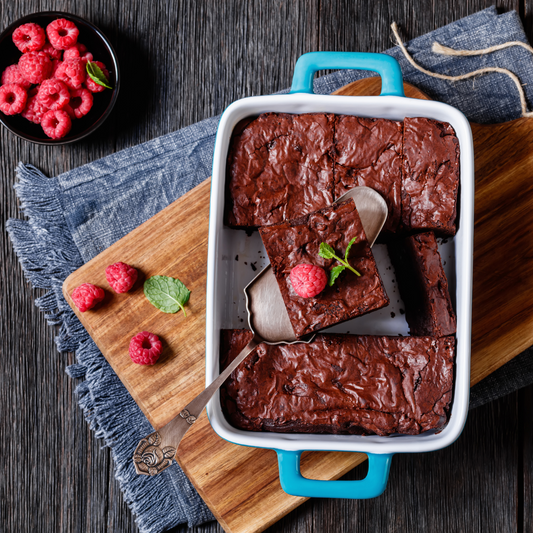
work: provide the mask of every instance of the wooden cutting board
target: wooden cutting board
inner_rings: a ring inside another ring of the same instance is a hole
[[[210,183],[208,179],[69,276],[63,286],[63,294],[71,305],[70,292],[81,283],[90,282],[108,289],[104,271],[112,262],[125,261],[140,270],[141,278],[130,293],[120,295],[107,290],[106,302],[97,309],[82,314],[73,306],[75,312],[155,429],[167,424],[204,386],[206,266]],[[520,119],[505,124],[486,126],[472,124],[475,146],[476,188],[472,360],[472,385],[478,382],[533,343],[533,241],[528,232],[533,225],[533,119]],[[183,440],[178,451],[178,461],[225,530],[232,533],[255,533],[264,530],[306,500],[284,494],[279,483],[276,455],[271,451],[237,446],[220,439],[211,428],[204,413]],[[143,296],[142,281],[155,274],[179,277],[192,292],[186,319],[182,313],[168,315],[156,310]],[[302,474],[315,479],[337,479],[367,458],[362,453],[312,452],[303,455]],[[152,367],[141,367],[130,362],[128,351],[129,339],[141,330],[153,331],[163,340],[164,350],[159,363]],[[336,93],[344,95],[369,95],[380,94],[380,78],[370,78],[350,84]],[[406,95],[415,98],[427,98],[419,90],[405,83]]]

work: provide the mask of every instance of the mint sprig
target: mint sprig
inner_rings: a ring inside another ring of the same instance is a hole
[[[347,268],[358,276],[362,275],[351,266],[348,261],[349,253],[352,246],[358,237],[354,237],[347,246],[344,257],[344,260],[337,256],[334,249],[328,244],[324,242],[321,243],[319,249],[319,256],[325,259],[335,259],[342,264],[334,267],[330,272],[328,284],[331,288],[335,282],[339,275]]]
[[[99,85],[109,89],[113,89],[109,85],[109,81],[102,70],[95,62],[87,61],[86,70],[88,75],[93,81]]]
[[[186,317],[184,306],[188,301],[191,293],[183,283],[179,279],[166,276],[157,275],[147,279],[144,283],[144,293],[149,302],[164,313],[176,313],[181,309]]]

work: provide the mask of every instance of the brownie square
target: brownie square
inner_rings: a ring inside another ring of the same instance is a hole
[[[412,118],[406,117],[404,121],[402,206],[402,222],[407,230],[432,230],[441,235],[454,235],[456,231],[456,219],[459,183],[459,160],[460,152],[459,143],[451,124],[425,118]]]
[[[390,256],[396,273],[396,277],[401,296],[405,305],[406,319],[409,325],[411,335],[426,335],[438,337],[454,334],[456,330],[456,317],[453,309],[449,292],[447,279],[443,268],[434,232],[428,232],[415,235],[389,243],[388,247]]]
[[[261,227],[259,231],[268,255],[290,318],[292,326],[297,337],[302,336],[381,308],[389,304],[389,299],[384,289],[383,284],[353,200],[349,199],[297,219],[270,226]],[[349,243],[354,237],[358,238],[350,251],[349,263],[362,275],[359,277],[348,269],[341,273],[332,287],[327,286],[320,294],[312,298],[302,298],[294,290],[291,284],[289,274],[293,267],[300,264],[318,265],[328,272],[338,262],[334,259],[324,259],[319,256],[319,248],[322,241],[333,247],[339,257],[343,257]]]
[[[395,232],[401,220],[401,159],[403,126],[401,122],[382,119],[364,118],[352,116],[339,116],[335,128],[336,159],[334,168],[335,178],[335,200],[350,189],[356,186],[369,186],[381,194],[387,203],[389,213],[384,228],[385,232]]]
[[[243,430],[289,433],[375,434],[379,435],[404,434],[417,434],[430,430],[441,430],[447,422],[452,395],[455,339],[451,337],[397,337],[320,334],[309,344],[277,345],[260,344],[230,376],[221,390],[221,401],[224,414],[232,425]],[[252,334],[246,330],[222,330],[221,335],[221,367],[231,362],[245,346]]]
[[[333,200],[333,164],[335,115],[329,114],[304,114],[298,115],[275,113],[265,113],[252,120],[248,119],[237,125],[231,140],[227,163],[226,204],[226,222],[230,227],[252,228],[277,223],[304,215],[331,204]]]

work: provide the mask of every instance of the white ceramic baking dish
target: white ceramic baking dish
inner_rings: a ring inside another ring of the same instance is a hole
[[[430,432],[414,436],[407,435],[384,437],[379,436],[288,434],[242,431],[231,426],[223,416],[218,393],[207,406],[209,419],[213,428],[222,438],[240,445],[275,449],[278,453],[281,483],[286,492],[299,496],[362,498],[374,497],[382,492],[386,486],[392,453],[434,451],[450,444],[461,434],[468,412],[470,371],[473,241],[474,169],[472,133],[467,119],[460,111],[446,104],[404,97],[402,76],[398,63],[390,56],[375,54],[317,52],[302,56],[296,64],[291,93],[242,99],[230,105],[222,115],[215,145],[211,192],[207,284],[206,347],[206,383],[210,384],[219,372],[219,342],[221,329],[248,327],[243,289],[268,260],[258,233],[247,235],[244,231],[231,229],[223,225],[227,153],[232,131],[240,119],[266,112],[303,113],[320,112],[402,120],[406,117],[426,117],[448,122],[453,126],[460,144],[460,197],[458,230],[456,236],[439,244],[457,316],[455,380],[450,420],[442,432]],[[384,245],[375,245],[373,251],[391,303],[389,307],[331,328],[326,331],[362,334],[407,335],[408,328],[401,310],[402,305]],[[300,454],[305,450],[327,450],[361,452],[367,453],[369,458],[369,474],[362,481],[317,481],[301,477],[299,467]],[[382,78],[382,94],[374,97],[318,95],[312,94],[312,80],[316,70],[340,68],[370,70],[378,72]]]

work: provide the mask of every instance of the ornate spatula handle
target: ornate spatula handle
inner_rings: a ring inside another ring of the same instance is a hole
[[[154,476],[170,466],[175,457],[182,438],[198,418],[214,394],[234,370],[262,340],[255,336],[230,364],[212,383],[190,402],[179,414],[162,428],[141,439],[135,450],[133,457],[136,472],[140,474]]]

